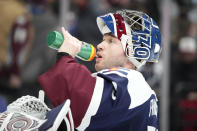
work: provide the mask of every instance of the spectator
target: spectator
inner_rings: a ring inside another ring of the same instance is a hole
[[[0,17],[1,15],[0,24],[0,77],[0,87],[1,93],[3,93],[7,99],[8,103],[17,97],[21,94],[22,81],[21,77],[23,66],[28,58],[30,46],[31,46],[31,40],[33,37],[33,28],[31,23],[32,19],[31,15],[26,8],[24,3],[20,0],[1,0],[0,3]]]
[[[179,42],[178,47],[178,53],[176,62],[172,63],[171,76],[171,92],[170,92],[172,97],[171,102],[171,115],[172,125],[172,130],[180,130],[180,128],[186,123],[180,123],[180,120],[187,119],[186,117],[190,116],[192,115],[183,115],[183,117],[180,116],[181,110],[187,108],[188,104],[192,105],[188,103],[197,103],[195,102],[190,102],[190,98],[191,99],[195,98],[196,87],[197,83],[196,84],[197,76],[197,68],[196,70],[197,64],[197,47],[195,39],[192,37],[188,36],[186,37],[182,37]],[[188,114],[186,111],[184,114]],[[179,106],[176,105],[179,104]],[[190,117],[188,120],[190,119],[191,121]]]
[[[25,7],[24,3],[21,2],[23,1],[17,0],[8,0],[4,1],[0,1],[0,13],[1,17],[0,24],[0,33],[1,31],[0,40],[1,41],[0,48],[0,79],[1,77],[0,85],[3,85],[4,87],[19,88],[21,87],[21,74],[22,64],[24,64],[28,51],[30,44],[31,39],[32,37],[32,33],[31,16],[28,12],[28,11]]]
[[[173,80],[172,81],[175,85],[179,82],[196,82],[197,78],[197,68],[196,70],[197,64],[197,49],[196,40],[194,38],[190,37],[184,37],[180,39],[179,44],[179,51],[177,63],[175,63],[173,64],[172,75]]]

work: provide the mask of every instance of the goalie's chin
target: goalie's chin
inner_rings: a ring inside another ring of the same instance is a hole
[[[95,70],[97,71],[101,71],[100,70],[104,69],[101,63],[100,62],[96,62],[95,66]]]

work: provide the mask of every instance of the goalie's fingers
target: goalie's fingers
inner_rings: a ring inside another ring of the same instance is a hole
[[[67,30],[66,31],[64,27],[62,27],[62,32],[64,36],[65,41],[67,39],[68,39],[72,40],[73,38],[73,37]]]
[[[71,39],[67,30],[66,31],[64,27],[60,28],[62,29],[62,33],[64,37],[65,40]]]
[[[66,33],[66,31],[64,27],[61,27],[62,33],[65,39]]]
[[[72,40],[74,43],[74,40],[76,44],[77,43],[81,45],[82,45],[82,41],[81,41],[74,37],[66,30],[64,29],[66,28],[62,27],[62,32],[64,36],[64,39],[67,40]]]

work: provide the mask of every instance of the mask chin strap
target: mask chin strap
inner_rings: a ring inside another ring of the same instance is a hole
[[[146,63],[146,60],[137,61],[139,60],[137,60],[133,57],[134,55],[132,40],[132,37],[129,35],[122,34],[121,39],[122,46],[125,53],[125,54],[131,63],[138,69]]]

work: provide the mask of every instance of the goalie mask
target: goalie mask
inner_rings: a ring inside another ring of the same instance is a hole
[[[138,68],[145,64],[147,62],[157,62],[159,58],[161,50],[161,37],[159,28],[155,21],[146,14],[141,12],[129,10],[120,10],[122,11],[118,11],[115,13],[111,13],[101,16],[97,17],[97,24],[99,29],[103,35],[106,33],[111,33],[121,41],[125,54],[131,63],[137,67]]]

